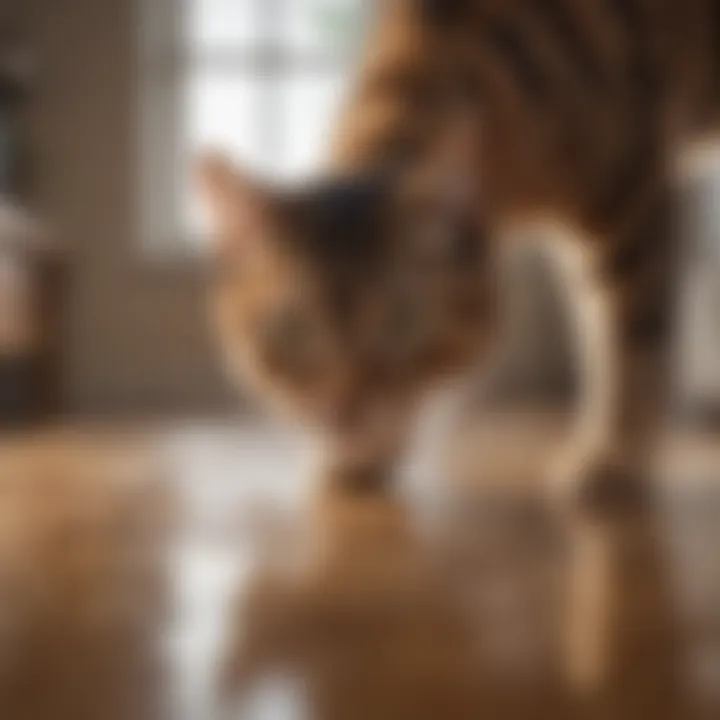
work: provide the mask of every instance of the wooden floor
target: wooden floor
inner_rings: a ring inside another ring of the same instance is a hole
[[[322,492],[308,480],[304,443],[273,430],[250,426],[181,425],[124,432],[66,428],[0,439],[0,719],[5,720],[197,720],[239,717],[261,720],[402,720],[500,718],[720,718],[720,442],[690,434],[669,442],[657,512],[606,527],[585,527],[562,520],[544,503],[539,480],[544,459],[557,445],[560,425],[553,417],[527,416],[488,419],[457,436],[446,478],[433,487],[419,486],[383,497],[348,497]]]

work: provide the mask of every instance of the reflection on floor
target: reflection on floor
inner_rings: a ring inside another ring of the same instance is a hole
[[[6,720],[173,720],[239,717],[267,720],[495,718],[666,718],[719,717],[720,692],[720,443],[705,437],[674,439],[664,463],[663,502],[658,513],[600,529],[560,521],[543,502],[538,481],[543,458],[558,443],[558,423],[541,416],[523,416],[468,429],[457,441],[450,481],[385,497],[346,497],[320,492],[304,479],[304,445],[278,433],[251,427],[185,427],[133,433],[103,433],[66,430],[0,441],[0,717]]]

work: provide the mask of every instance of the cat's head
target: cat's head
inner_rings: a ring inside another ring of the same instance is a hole
[[[348,179],[336,178],[295,191],[271,189],[253,181],[217,155],[201,162],[201,188],[214,226],[216,275],[212,289],[212,316],[232,375],[265,399],[283,406],[304,422],[321,429],[348,452],[389,452],[415,407],[427,390],[475,361],[493,324],[493,270],[488,243],[477,222],[474,198],[431,177],[400,183],[379,175]]]

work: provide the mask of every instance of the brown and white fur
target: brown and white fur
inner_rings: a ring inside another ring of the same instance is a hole
[[[233,278],[222,292],[223,333],[232,354],[250,355],[255,376],[335,438],[340,455],[374,433],[387,439],[389,427],[396,429],[382,453],[365,446],[351,456],[387,460],[397,452],[419,398],[440,380],[473,366],[493,323],[494,240],[507,228],[530,223],[544,225],[576,318],[577,356],[584,380],[576,434],[556,475],[562,488],[582,488],[591,502],[632,497],[650,456],[667,400],[673,294],[679,249],[673,222],[675,164],[680,152],[715,129],[720,105],[720,0],[392,0],[380,5],[355,87],[337,127],[328,182],[293,198],[262,192],[214,161],[204,169],[205,187],[231,251],[223,262],[226,268],[261,264],[252,281]],[[312,308],[322,357],[312,380],[268,363],[244,319],[265,303],[257,294],[282,295],[293,289],[300,307]],[[337,179],[375,177],[376,198],[333,222],[318,220],[326,207],[344,204],[331,196]],[[409,341],[392,319],[404,302],[433,321]]]

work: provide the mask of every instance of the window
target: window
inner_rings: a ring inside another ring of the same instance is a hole
[[[355,62],[369,3],[365,0],[140,0],[142,103],[142,194],[143,236],[150,249],[164,251],[197,236],[189,183],[190,160],[201,148],[216,147],[230,152],[245,166],[270,179],[293,180],[305,176],[321,163],[333,117]]]

